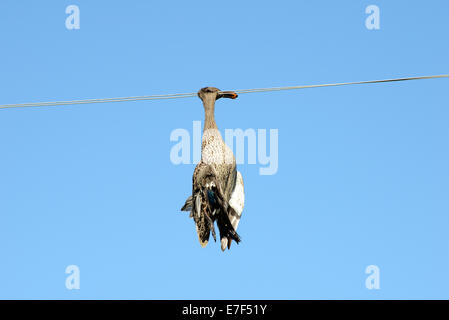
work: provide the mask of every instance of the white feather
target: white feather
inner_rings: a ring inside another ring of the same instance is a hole
[[[196,195],[196,205],[197,217],[200,218],[201,206],[201,199],[199,195]]]
[[[234,230],[237,230],[238,225],[241,217],[244,206],[244,188],[243,179],[241,173],[237,171],[237,178],[235,187],[233,192],[229,201],[229,205],[233,208],[237,215],[236,216],[230,215],[229,218]],[[223,251],[226,249],[228,242],[228,238],[221,238],[221,248]]]
[[[232,208],[234,209],[237,214],[237,216],[231,216],[229,217],[232,225],[236,231],[244,206],[244,187],[243,180],[242,176],[240,172],[237,172],[237,178],[235,187],[230,199],[229,203]]]

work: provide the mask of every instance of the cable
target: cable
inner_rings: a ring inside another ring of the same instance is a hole
[[[136,101],[170,99],[185,98],[197,96],[196,92],[191,93],[182,93],[158,95],[138,96],[114,98],[91,99],[79,100],[44,102],[13,104],[0,105],[0,109],[7,108],[38,107],[43,106],[55,106],[70,105],[85,104],[102,103],[113,102]],[[278,91],[300,89],[324,87],[344,86],[349,85],[368,84],[417,80],[443,78],[449,78],[449,74],[441,74],[443,75],[422,76],[376,80],[353,82],[340,83],[322,84],[310,85],[292,86],[280,87],[264,88],[246,89],[232,90],[239,94]]]
[[[343,86],[347,85],[368,84],[379,83],[392,82],[427,79],[444,78],[449,78],[449,74],[445,74],[443,75],[423,76],[403,78],[388,79],[380,80],[375,80],[354,82],[338,83],[327,84],[305,85],[299,86],[281,87],[267,88],[249,89],[233,90],[237,93],[244,94],[244,93],[265,92],[287,90],[299,89],[312,88],[322,87]]]
[[[71,105],[80,104],[104,103],[109,102],[137,101],[146,100],[170,99],[181,98],[192,97],[197,95],[197,93],[186,93],[182,94],[171,94],[163,95],[141,96],[130,97],[114,98],[92,99],[78,100],[64,101],[46,102],[26,103],[18,104],[14,104],[0,105],[0,109],[3,108],[11,108],[28,107],[51,106]]]

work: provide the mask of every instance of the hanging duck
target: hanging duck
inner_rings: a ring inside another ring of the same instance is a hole
[[[237,99],[237,93],[229,91],[222,91],[213,87],[205,87],[198,92],[198,96],[202,100],[205,112],[205,118],[201,151],[201,160],[194,169],[192,192],[181,209],[183,211],[190,211],[190,217],[194,220],[200,244],[204,248],[210,239],[210,232],[216,242],[216,234],[214,226],[215,221],[218,227],[222,250],[230,249],[232,240],[239,244],[240,238],[236,231],[244,206],[244,188],[242,174],[237,171],[235,158],[231,150],[224,142],[216,124],[214,115],[215,101],[221,98]]]

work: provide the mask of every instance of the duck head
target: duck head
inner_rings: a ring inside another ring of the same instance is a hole
[[[213,102],[221,98],[227,98],[234,99],[238,97],[237,93],[236,93],[232,91],[222,91],[217,88],[213,87],[207,87],[200,89],[198,92],[198,97],[205,103],[209,102]]]

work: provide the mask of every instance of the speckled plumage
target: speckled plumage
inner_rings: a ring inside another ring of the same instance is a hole
[[[200,243],[203,247],[207,245],[211,231],[215,241],[216,237],[213,223],[216,222],[219,230],[222,250],[230,246],[232,238],[238,243],[240,238],[236,231],[244,205],[243,180],[241,174],[237,172],[235,158],[231,150],[224,142],[215,122],[214,115],[215,100],[220,98],[220,90],[209,87],[200,90],[198,94],[203,102],[205,113],[205,122],[203,134],[201,160],[196,167],[193,174],[192,196],[188,198],[185,204],[181,210],[190,211],[190,216],[194,219],[197,232]],[[236,93],[229,93],[229,97],[236,98]]]

